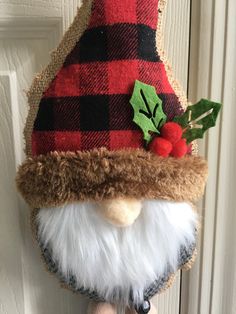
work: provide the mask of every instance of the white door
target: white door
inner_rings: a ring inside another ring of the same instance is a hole
[[[236,52],[235,41],[236,36],[232,26],[236,6],[234,0],[197,0],[169,0],[165,25],[165,45],[177,77],[186,91],[190,80],[190,93],[194,101],[201,96],[221,99],[224,92],[224,100],[229,107],[224,113],[226,121],[222,121],[216,130],[210,133],[206,146],[202,145],[201,151],[207,154],[211,162],[211,174],[204,205],[210,209],[206,212],[204,236],[200,242],[203,254],[199,258],[196,266],[190,274],[184,275],[179,274],[175,284],[168,292],[155,299],[160,314],[209,314],[236,314],[235,293],[236,280],[235,269],[236,249],[232,240],[235,230],[233,223],[235,216],[232,211],[235,200],[232,185],[235,184],[236,168],[232,161],[236,153],[236,139],[229,125],[235,123],[236,108],[230,105],[236,98],[232,83],[235,79],[234,63],[230,63],[230,57]],[[0,314],[86,314],[87,300],[66,290],[60,288],[56,279],[45,271],[37,247],[32,240],[29,225],[29,210],[23,201],[18,197],[14,184],[14,179],[17,166],[24,158],[23,149],[24,145],[22,132],[27,113],[26,92],[33,78],[49,61],[49,54],[55,47],[72,20],[81,1],[77,0],[0,0]],[[231,30],[227,32],[228,46],[232,39],[231,48],[225,51],[224,38],[226,29]],[[217,258],[222,252],[233,247],[232,251],[228,251],[227,260],[223,257]],[[224,84],[216,79],[223,76],[229,78]],[[217,21],[217,29],[212,40],[213,26]],[[225,214],[221,206],[226,201],[228,201]],[[229,285],[231,294],[222,294]],[[216,74],[210,66],[213,57],[214,63]],[[231,184],[226,191],[224,184],[227,180]],[[222,131],[221,144],[217,135]],[[221,221],[223,225],[223,238],[221,238]],[[221,36],[221,43],[216,40],[217,36]],[[218,22],[223,9],[223,18]],[[228,268],[222,275],[225,264]],[[226,275],[229,283],[223,281]],[[227,65],[224,73],[222,65]],[[217,285],[220,279],[223,286]],[[218,48],[219,56],[214,54]],[[191,76],[188,75],[189,65]],[[230,94],[227,88],[232,88]],[[220,60],[217,64],[217,56]],[[212,88],[210,95],[208,90]]]

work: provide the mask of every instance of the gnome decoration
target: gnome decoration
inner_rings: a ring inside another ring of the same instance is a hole
[[[160,42],[161,15],[164,5],[164,0],[86,0],[57,49],[53,54],[51,62],[43,72],[36,77],[28,94],[30,109],[25,129],[27,160],[20,166],[17,176],[18,189],[31,208],[32,228],[48,270],[55,274],[63,285],[74,292],[85,294],[93,300],[88,313],[156,313],[149,299],[171,286],[178,269],[190,269],[196,254],[196,242],[198,219],[193,203],[202,196],[207,178],[207,162],[196,154],[195,138],[202,138],[205,131],[214,125],[221,105],[203,99],[197,104],[186,107],[187,102],[179,86],[173,78],[170,68],[167,64]]]

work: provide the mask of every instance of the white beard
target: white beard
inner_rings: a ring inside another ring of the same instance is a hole
[[[105,221],[99,214],[94,203],[77,203],[61,207],[40,210],[37,217],[39,239],[43,246],[49,246],[52,251],[52,259],[57,265],[61,274],[68,280],[72,274],[76,280],[77,288],[84,287],[90,291],[95,291],[106,300],[114,300],[116,292],[118,296],[121,290],[123,303],[128,304],[131,290],[134,304],[140,304],[143,300],[144,289],[165,274],[168,269],[175,273],[179,266],[179,251],[182,246],[187,247],[195,242],[197,215],[189,203],[177,203],[165,201],[143,201],[141,214],[132,226],[124,228],[119,228]]]

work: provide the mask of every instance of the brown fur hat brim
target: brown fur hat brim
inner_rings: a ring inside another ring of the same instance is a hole
[[[102,148],[86,152],[54,152],[32,158],[28,158],[20,167],[16,178],[17,186],[22,195],[28,204],[33,208],[52,207],[78,201],[97,201],[115,198],[162,199],[177,201],[195,201],[201,197],[204,191],[208,171],[206,161],[200,157],[192,156],[187,156],[181,159],[171,158],[162,158],[143,150],[132,150],[110,151]]]

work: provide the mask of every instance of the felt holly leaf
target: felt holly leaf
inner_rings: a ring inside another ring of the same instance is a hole
[[[140,127],[143,132],[145,141],[148,143],[150,142],[152,138],[151,133],[155,133],[159,134],[159,131],[163,124],[166,122],[167,118],[163,111],[162,106],[162,101],[156,93],[155,87],[148,85],[136,80],[134,89],[132,97],[130,100],[130,102],[134,110],[134,116],[133,121]]]
[[[216,103],[205,99],[203,99],[196,104],[189,106],[183,115],[176,117],[173,121],[181,125],[184,130],[183,137],[187,139],[188,144],[194,140],[199,138],[203,138],[205,132],[210,128],[215,126],[218,115],[222,106],[220,103]]]

